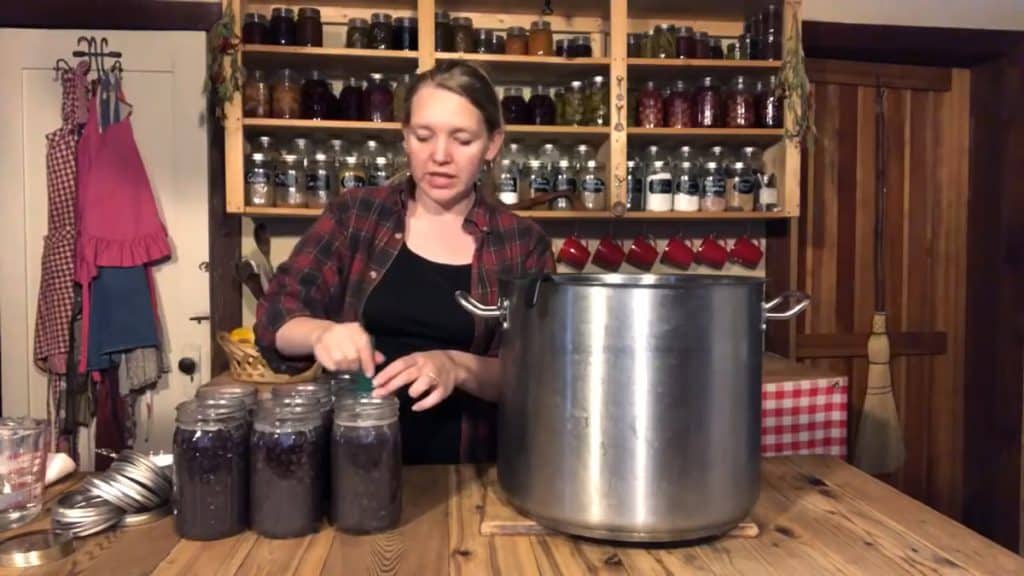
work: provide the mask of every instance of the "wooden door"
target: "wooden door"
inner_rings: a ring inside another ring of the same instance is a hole
[[[827,61],[808,61],[817,137],[804,162],[803,212],[797,227],[796,274],[798,286],[813,296],[813,306],[798,320],[795,356],[851,375],[850,445],[852,449],[866,384],[867,362],[865,345],[875,304],[876,116],[879,87],[884,89],[886,160],[885,232],[882,256],[885,282],[884,296],[893,344],[892,380],[904,433],[907,456],[904,466],[890,480],[901,490],[956,518],[961,518],[963,491],[964,338],[970,91],[969,71]]]

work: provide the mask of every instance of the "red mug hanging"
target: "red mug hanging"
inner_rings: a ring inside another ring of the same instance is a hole
[[[651,235],[637,235],[633,241],[625,257],[625,262],[638,269],[645,271],[651,271],[658,258],[658,252],[656,240]]]
[[[702,265],[721,270],[728,260],[728,250],[712,235],[708,235],[702,241],[696,255],[696,261]]]
[[[689,239],[684,238],[681,236],[675,236],[667,242],[661,256],[661,263],[668,266],[682,270],[687,270],[694,263],[696,254]]]
[[[580,240],[574,236],[570,236],[563,241],[557,256],[556,260],[565,264],[577,270],[583,270],[590,258],[591,254],[590,250],[585,240]]]
[[[614,239],[610,236],[605,236],[600,241],[595,249],[592,261],[595,265],[610,272],[616,272],[621,266],[626,257],[626,252],[620,241]]]
[[[746,236],[742,236],[734,241],[730,253],[731,260],[751,269],[756,269],[765,255],[760,245],[760,241]]]

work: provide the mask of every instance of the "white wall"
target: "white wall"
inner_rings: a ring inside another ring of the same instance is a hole
[[[1024,0],[803,0],[803,18],[807,20],[870,24],[882,24],[912,26],[975,28],[985,29],[1024,30]]]

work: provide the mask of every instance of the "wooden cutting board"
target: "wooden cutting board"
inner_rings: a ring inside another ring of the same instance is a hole
[[[484,503],[481,515],[480,532],[482,536],[540,535],[549,534],[553,532],[519,513],[508,501],[503,494],[497,481],[496,468],[492,467],[484,478]],[[753,522],[747,521],[741,523],[722,537],[751,538],[756,538],[760,532],[759,527]]]

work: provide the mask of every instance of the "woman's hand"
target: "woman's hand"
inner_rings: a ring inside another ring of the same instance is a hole
[[[382,363],[386,358],[378,351],[374,350],[371,338],[359,323],[355,322],[332,323],[316,332],[313,337],[313,353],[318,362],[328,371],[354,371],[361,370],[368,377],[373,377],[376,365]]]
[[[379,397],[392,394],[404,386],[409,385],[408,394],[413,399],[419,398],[429,391],[429,393],[412,406],[412,411],[421,411],[434,407],[450,395],[456,386],[458,369],[457,365],[446,351],[438,350],[410,354],[394,361],[373,379],[374,390],[373,395]]]

